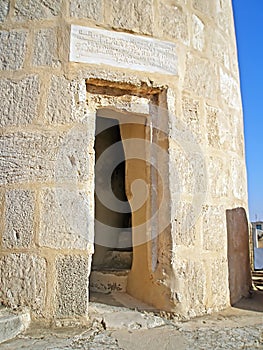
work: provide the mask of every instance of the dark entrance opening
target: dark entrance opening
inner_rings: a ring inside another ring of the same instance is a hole
[[[121,135],[119,121],[116,119],[100,117],[97,112],[96,123],[95,150],[95,160],[96,164],[95,169],[95,251],[92,262],[92,270],[115,270],[130,269],[132,262],[132,215],[131,210],[126,193],[126,166],[125,155]]]

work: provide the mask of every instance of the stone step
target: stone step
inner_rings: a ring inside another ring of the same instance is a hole
[[[96,270],[105,270],[103,269],[110,270],[108,269],[115,270],[127,270],[131,269],[132,263],[133,253],[132,251],[114,250],[109,250],[105,252],[103,252],[103,257],[101,258],[96,257],[96,262],[93,262],[92,270]]]
[[[128,274],[130,270],[105,270],[101,271],[92,271],[90,277],[90,292],[110,293],[114,291],[121,292],[126,292]]]
[[[108,269],[109,268],[116,270],[121,270],[121,269],[125,270],[129,270],[131,268],[132,262],[132,258],[133,254],[132,251],[120,251],[115,250],[111,251],[108,251],[105,256],[103,264],[104,267]]]
[[[28,311],[14,312],[4,307],[0,306],[0,344],[15,337],[27,329],[30,323],[30,314]]]

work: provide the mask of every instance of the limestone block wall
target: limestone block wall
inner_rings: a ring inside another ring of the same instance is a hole
[[[95,114],[87,102],[86,82],[92,79],[127,87],[165,90],[168,115],[169,195],[169,228],[158,239],[158,266],[156,271],[149,270],[144,287],[138,278],[131,289],[132,294],[156,306],[188,316],[193,316],[222,308],[229,304],[226,210],[238,207],[247,208],[246,177],[244,157],[243,127],[235,37],[231,4],[231,0],[135,0],[131,1],[111,0],[27,0],[2,0],[0,4],[0,91],[1,95],[0,114],[0,200],[0,301],[12,307],[29,306],[35,318],[86,317],[88,312],[88,281],[93,250],[94,220],[94,162]],[[86,63],[69,62],[69,33],[71,24],[102,28],[112,31],[122,31],[175,43],[177,52],[176,76]]]

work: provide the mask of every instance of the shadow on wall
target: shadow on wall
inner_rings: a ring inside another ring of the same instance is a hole
[[[247,217],[245,209],[240,207],[229,210],[226,211],[228,246],[228,260],[229,278],[230,300],[232,306],[240,300],[240,299],[249,295],[251,289],[252,283],[251,271],[249,253],[249,229]]]

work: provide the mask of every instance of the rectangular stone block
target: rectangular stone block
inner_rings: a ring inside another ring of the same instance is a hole
[[[79,182],[83,182],[90,179],[90,167],[94,168],[94,157],[93,153],[89,153],[93,145],[93,138],[89,146],[88,132],[85,125],[73,128],[66,133],[62,132],[49,131],[21,132],[4,134],[0,139],[0,184],[32,182],[45,182],[54,181],[57,183],[69,182],[74,185]]]
[[[207,139],[209,146],[219,149],[223,149],[228,150],[233,148],[233,142],[236,142],[233,139],[233,133],[237,126],[234,119],[233,115],[227,115],[219,108],[207,105],[206,106],[206,121]]]
[[[201,261],[195,261],[190,259],[175,259],[175,267],[176,275],[178,278],[178,286],[180,286],[179,290],[175,290],[179,308],[189,317],[194,317],[199,315],[205,312],[206,292],[206,276],[204,263]]]
[[[110,2],[111,10],[111,22],[114,27],[119,28],[131,30],[135,32],[143,33],[148,34],[152,34],[153,28],[153,0],[142,0],[128,1],[116,0]]]
[[[89,278],[91,258],[77,255],[70,255],[68,256],[59,256],[56,260],[56,312],[57,316],[67,317],[68,316],[87,316],[88,308],[89,282]]]
[[[103,19],[103,4],[102,0],[88,0],[90,1],[82,0],[71,0],[70,3],[70,15],[71,17],[92,19],[96,21],[101,22]]]
[[[47,132],[25,132],[9,133],[2,136],[0,140],[0,184],[33,182],[45,182],[55,178],[55,170],[58,151],[63,141],[64,134],[46,131]]]
[[[186,44],[189,44],[187,16],[184,12],[182,7],[177,5],[171,4],[166,1],[159,1],[158,11],[159,21],[159,26],[161,29],[164,37],[169,37],[167,38],[178,40]]]
[[[49,93],[47,103],[45,118],[48,123],[54,124],[58,124],[74,122],[73,108],[74,100],[74,95],[72,83],[63,76],[59,77],[57,76],[53,76],[51,81]]]
[[[90,215],[90,208],[88,200],[88,196],[84,191],[80,191],[77,189],[67,189],[57,188],[55,189],[46,189],[41,192],[40,199],[40,227],[39,242],[40,246],[44,246],[59,249],[80,249],[87,250],[89,245],[93,243],[93,231],[94,221]]]
[[[35,76],[29,76],[23,79],[17,81],[17,80],[4,79],[0,80],[0,93],[1,97],[0,112],[1,117],[0,120],[0,127],[11,126],[21,126],[30,124],[37,116],[37,109],[39,97],[40,90],[38,77],[34,75]]]
[[[239,156],[244,156],[244,129],[243,120],[240,116],[239,111],[235,110],[230,110],[229,113],[228,119],[230,120],[230,124],[231,126],[230,130],[232,130],[230,147],[235,153],[241,155]]]
[[[70,62],[79,62],[93,64],[104,64],[120,68],[125,68],[142,71],[151,72],[156,72],[177,75],[177,59],[176,44],[166,41],[162,41],[142,36],[135,36],[131,34],[116,32],[83,26],[71,25],[70,52]]]
[[[186,61],[186,71],[184,84],[184,88],[189,91],[193,91],[197,96],[213,99],[216,99],[217,91],[217,79],[215,79],[217,73],[216,66],[212,63],[206,60],[195,57],[193,55],[189,54]]]
[[[221,258],[215,259],[211,263],[211,298],[210,303],[211,301],[211,306],[215,311],[225,308],[229,305],[229,292],[228,269],[227,260],[226,256]]]
[[[196,227],[195,229],[196,219],[194,209],[191,203],[188,203],[183,201],[172,204],[172,224],[173,240],[177,246],[194,246],[196,242]]]
[[[218,198],[227,197],[230,193],[231,186],[230,181],[232,175],[230,171],[229,159],[216,156],[210,156],[207,163],[207,190],[213,198]]]
[[[190,317],[194,317],[198,315],[203,314],[205,311],[206,284],[206,274],[205,269],[202,262],[194,261],[189,260],[187,264],[186,272],[187,280],[185,287],[185,293],[188,294],[187,299],[189,302],[189,309],[188,313]]]
[[[46,1],[40,0],[26,0],[28,1],[20,0],[15,0],[15,19],[19,21],[30,20],[39,20],[47,18],[51,18],[55,16],[59,16],[61,12],[62,0],[44,0]]]
[[[24,62],[26,51],[26,47],[27,31],[23,30],[17,31],[14,30],[9,32],[7,31],[0,31],[0,70],[17,70],[22,68]]]
[[[205,26],[203,22],[202,22],[200,18],[195,15],[192,15],[192,20],[193,32],[192,41],[193,47],[197,50],[202,51],[204,47],[205,41],[205,30],[204,32]]]
[[[237,81],[230,75],[220,68],[220,88],[224,102],[229,106],[238,110],[242,109],[241,108],[240,89]]]
[[[198,0],[193,0],[193,8],[197,10],[210,17],[214,17],[216,13],[216,1]]]
[[[30,307],[35,316],[42,316],[43,310],[45,306],[46,288],[46,260],[36,255],[31,255],[22,253],[20,254],[11,254],[0,257],[0,300],[5,305],[15,309],[24,306]]]
[[[191,132],[186,131],[184,135],[180,134],[180,128],[176,135],[180,135],[175,142],[171,142],[169,151],[170,159],[169,167],[171,176],[171,191],[180,196],[183,194],[192,195],[205,193],[207,189],[207,178],[206,161],[202,153],[199,145]],[[191,147],[187,147],[190,143]]]
[[[220,32],[216,30],[211,28],[210,30],[209,37],[210,39],[209,44],[213,57],[224,66],[228,69],[230,69],[230,61],[232,61],[232,57],[230,60],[229,43],[229,42],[226,37],[223,36]]]
[[[129,270],[122,270],[118,271],[113,271],[115,272],[107,271],[92,271],[90,277],[90,291],[95,292],[103,293],[107,294],[113,292],[121,292],[125,293],[126,291],[128,275]]]
[[[184,124],[183,126],[185,130],[193,135],[193,139],[195,139],[196,143],[203,143],[204,141],[202,126],[203,126],[203,117],[200,111],[200,105],[199,101],[191,98],[185,97],[184,97],[182,101],[183,118]]]
[[[94,134],[93,130],[95,129],[95,118],[91,119],[90,112],[89,115],[87,111],[86,92],[86,84],[84,79],[80,81],[72,81],[68,80],[63,76],[53,76],[51,80],[46,109],[45,114],[45,119],[46,123],[54,125],[80,122],[82,123],[87,122],[89,129]]]
[[[26,248],[30,246],[33,240],[34,226],[34,214],[35,202],[34,193],[29,190],[10,190],[6,192],[5,217],[5,228],[3,233],[2,240],[3,247],[8,248],[14,248],[19,247]]]
[[[221,0],[217,2],[216,13],[216,20],[218,25],[223,32],[224,34],[229,35],[234,31],[234,24],[232,10],[232,1],[226,0]],[[232,60],[236,62],[236,59]]]
[[[247,189],[246,185],[247,183],[246,172],[245,163],[243,158],[232,158],[230,162],[230,171],[231,177],[230,182],[233,195],[235,198],[240,200],[245,203],[246,203],[247,197]]]
[[[88,124],[82,124],[71,128],[68,132],[64,135],[62,143],[58,149],[54,165],[54,178],[57,183],[66,182],[64,181],[70,182],[74,185],[79,182],[93,181],[94,163],[95,165],[94,155],[94,151],[93,147],[94,143],[94,135],[91,135],[88,129]]]
[[[225,216],[225,210],[223,206],[213,206],[205,205],[202,212],[203,216],[203,227],[202,234],[203,232],[203,237],[202,241],[204,250],[217,251],[222,251],[227,243],[226,223]]]
[[[10,4],[10,1],[8,0],[1,0],[0,11],[0,23],[4,22],[8,13]]]
[[[46,29],[40,29],[36,34],[34,39],[33,66],[46,66],[57,67],[59,64],[58,58],[57,43],[57,34],[56,29],[50,28]]]

